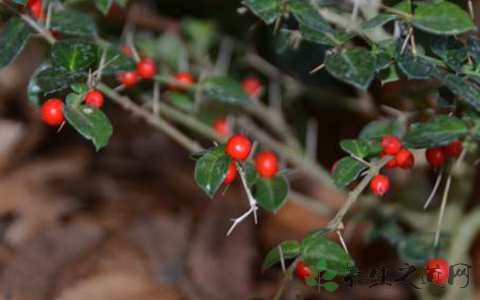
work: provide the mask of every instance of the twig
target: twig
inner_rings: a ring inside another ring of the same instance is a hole
[[[20,14],[21,19],[23,20],[31,27],[36,31],[49,43],[53,45],[56,41],[55,37],[51,34],[51,32],[45,29],[29,16],[24,14]]]
[[[233,231],[237,225],[238,225],[246,218],[251,214],[253,214],[254,218],[254,223],[256,224],[258,223],[257,212],[258,208],[256,199],[253,196],[247,182],[245,173],[243,168],[239,162],[236,162],[236,168],[240,176],[242,184],[246,194],[250,207],[248,211],[239,217],[234,219],[232,219],[233,223],[227,233],[228,237]]]
[[[333,190],[337,190],[330,176],[328,171],[327,171],[317,163],[301,153],[299,153],[288,146],[281,143],[270,137],[267,133],[256,126],[250,119],[244,117],[237,119],[238,125],[263,144],[270,148],[275,150],[279,155],[283,157],[289,162],[296,166],[315,179],[326,186],[332,188]]]
[[[135,114],[140,116],[153,126],[162,131],[171,138],[187,149],[191,152],[198,152],[203,149],[198,143],[190,138],[166,121],[157,116],[153,115],[148,111],[144,109],[135,103],[127,97],[119,94],[102,83],[97,84],[97,88],[113,101],[128,110]]]
[[[445,212],[446,205],[450,188],[451,180],[451,174],[449,174],[446,181],[441,205],[438,219],[436,229],[434,243],[434,247],[435,249],[438,245],[440,237],[441,229]]]
[[[308,73],[313,74],[321,70],[325,67],[325,63],[324,65],[323,63],[319,65],[313,69]]]
[[[433,188],[426,202],[425,203],[423,208],[424,210],[427,209],[433,199],[440,184],[442,179],[443,174],[444,173],[440,172],[437,177]]]
[[[349,254],[349,252],[346,244],[341,232],[339,231],[341,230],[337,230],[336,232],[340,241],[341,244],[346,253]]]
[[[275,294],[272,299],[273,300],[280,300],[283,293],[284,292],[287,285],[293,275],[295,269],[298,263],[302,260],[302,256],[299,256],[292,262],[284,274]]]
[[[306,147],[305,145],[307,157],[308,156],[312,160],[316,158],[318,142],[318,121],[315,119],[310,119],[307,124],[306,137]]]

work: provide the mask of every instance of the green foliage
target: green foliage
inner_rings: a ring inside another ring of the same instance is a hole
[[[437,249],[432,247],[433,241],[433,235],[430,233],[412,233],[400,239],[397,244],[397,251],[402,261],[421,266],[425,264],[427,260],[433,257],[444,257],[448,244],[448,240],[447,236],[443,235],[440,236],[440,240]]]
[[[396,120],[376,120],[378,121],[373,121],[367,124],[361,131],[359,135],[359,139],[377,139],[382,137],[388,135],[400,136],[401,128],[401,124]]]
[[[278,211],[286,202],[289,188],[287,179],[283,176],[276,176],[271,178],[262,178],[258,179],[254,186],[255,190],[255,197],[258,202],[259,206],[268,211],[274,213]]]
[[[323,258],[328,264],[328,269],[338,272],[341,275],[345,274],[347,270],[347,264],[352,265],[353,261],[351,257],[347,254],[341,246],[334,242],[326,238],[321,233],[314,233],[309,235],[302,241],[301,248],[301,253],[306,265],[316,265]]]
[[[278,0],[246,0],[242,3],[247,7],[256,15],[260,18],[267,24],[271,24],[280,16],[281,12],[279,2]]]
[[[296,258],[300,253],[300,243],[297,241],[291,240],[289,241],[285,241],[270,250],[264,259],[262,265],[262,271],[266,271],[265,270],[280,262],[282,257],[284,260]]]
[[[344,157],[335,164],[332,176],[335,183],[339,188],[343,188],[347,186],[358,178],[363,171],[367,169],[367,166],[359,161],[351,157]]]
[[[97,30],[96,25],[93,19],[87,14],[78,11],[68,10],[52,13],[51,28],[52,30],[68,35],[82,37],[93,37],[97,35]]]
[[[85,138],[92,141],[97,151],[106,146],[113,132],[112,125],[104,113],[100,110],[93,107],[82,105],[66,105],[64,109],[65,118],[70,125]]]
[[[83,78],[86,78],[86,74],[78,72],[71,72],[60,67],[46,66],[41,66],[38,72],[35,73],[34,77],[32,77],[31,81],[33,80],[36,86],[43,95],[48,95],[60,91],[67,89],[71,84]]]
[[[91,43],[75,40],[63,40],[55,43],[52,48],[51,55],[53,63],[57,66],[62,67],[69,71],[82,71],[86,70],[90,67],[96,63],[97,55],[97,50],[95,45]]]
[[[325,63],[326,70],[333,76],[358,88],[363,90],[367,89],[374,77],[375,73],[375,59],[370,52],[363,48],[353,48],[343,51],[330,53],[330,54],[326,56]]]
[[[230,156],[226,155],[224,149],[224,145],[218,146],[208,151],[201,156],[197,161],[195,167],[195,178],[196,182],[205,192],[210,198],[213,198],[223,182],[229,167],[231,160]]]
[[[4,27],[0,34],[0,68],[4,67],[11,63],[21,52],[23,48],[27,42],[31,32],[30,27],[19,18],[11,18]]]
[[[416,27],[430,33],[444,35],[457,35],[475,29],[474,24],[467,12],[455,4],[448,1],[442,1],[428,2],[416,2],[415,14],[412,23]]]
[[[434,117],[431,121],[422,123],[415,123],[411,125],[410,129],[404,138],[403,141],[406,146],[410,148],[428,148],[442,146],[446,145],[457,139],[460,139],[468,133],[468,128],[466,122],[458,118],[442,115]]]
[[[200,88],[212,99],[232,104],[240,104],[245,103],[249,101],[249,97],[243,89],[240,83],[230,78],[226,77],[211,77],[204,80],[200,83]]]
[[[381,150],[382,150],[378,141],[379,140],[375,140],[350,139],[346,140],[342,140],[340,143],[341,148],[348,153],[359,158],[363,158],[373,156],[380,154]]]

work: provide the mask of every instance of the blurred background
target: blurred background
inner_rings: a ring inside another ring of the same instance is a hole
[[[262,213],[258,226],[249,220],[241,224],[230,237],[225,237],[231,218],[244,211],[246,203],[238,182],[224,195],[210,201],[195,183],[193,177],[193,161],[185,150],[138,118],[108,102],[105,109],[114,126],[114,133],[109,146],[97,153],[89,143],[67,126],[59,131],[45,127],[40,121],[37,109],[28,103],[26,89],[30,76],[43,59],[44,47],[41,42],[31,42],[14,64],[0,71],[0,298],[15,300],[59,299],[63,300],[192,299],[271,299],[281,279],[281,266],[264,273],[260,271],[262,259],[270,248],[285,240],[300,239],[312,230],[326,225],[333,214],[322,215],[291,201],[275,215]],[[393,110],[380,105],[402,110],[416,110],[432,97],[430,83],[402,82],[382,86],[377,82],[369,94],[357,92],[333,79],[323,71],[310,76],[309,71],[323,62],[324,48],[304,42],[297,51],[284,47],[281,34],[276,35],[250,13],[239,14],[240,1],[231,0],[175,0],[149,1],[132,1],[125,11],[116,7],[104,20],[99,16],[99,28],[113,35],[121,32],[128,15],[136,28],[143,30],[175,31],[185,17],[211,21],[222,35],[236,39],[251,54],[231,67],[237,80],[253,74],[266,83],[265,68],[258,67],[258,57],[308,89],[283,103],[287,118],[299,136],[305,136],[308,121],[318,123],[316,156],[326,170],[343,155],[338,144],[341,139],[356,137],[363,125],[378,118],[391,116]],[[404,262],[385,235],[390,230],[390,238],[401,228],[407,233],[413,228],[388,215],[380,221],[382,232],[372,232],[372,222],[357,222],[345,236],[351,253],[358,262],[365,281],[359,282],[357,288],[349,288],[339,277],[339,292],[320,294],[296,278],[289,284],[283,299],[416,299],[415,291],[405,283],[369,288],[376,280],[367,278],[371,267],[388,266],[390,281],[402,274],[398,269]],[[422,152],[417,154],[417,172],[395,174],[395,187],[386,200],[395,207],[403,200],[416,212],[430,190],[436,176],[426,170]],[[293,172],[292,185],[329,206],[333,213],[345,201],[340,196],[322,188],[303,175]],[[453,185],[472,208],[478,198],[478,171],[472,168],[467,173],[472,182]],[[480,282],[479,241],[471,248],[473,271],[470,284]],[[419,226],[434,220],[427,217]],[[374,219],[377,214],[372,212],[366,218]]]

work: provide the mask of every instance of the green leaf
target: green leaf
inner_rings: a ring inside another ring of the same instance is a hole
[[[327,280],[331,280],[335,278],[335,277],[338,273],[337,271],[333,270],[328,270],[322,275],[322,279]]]
[[[0,34],[0,69],[6,66],[15,60],[15,59],[21,52],[27,42],[31,32],[30,27],[23,21],[19,18],[11,18],[4,26]]]
[[[479,38],[474,36],[470,36],[467,41],[467,47],[469,56],[471,56],[475,61],[476,65],[480,64],[480,40]]]
[[[293,14],[300,24],[305,26],[313,30],[320,32],[329,33],[333,32],[333,30],[327,21],[324,20],[317,11],[317,9],[313,7],[309,0],[295,0],[288,3],[290,11]]]
[[[457,5],[447,1],[442,1],[428,2],[416,2],[415,14],[412,22],[415,27],[430,33],[444,35],[456,35],[470,30],[474,30],[475,26],[467,12]]]
[[[46,67],[42,66],[42,67],[37,74],[36,72],[33,79],[36,85],[40,90],[43,95],[45,95],[60,91],[70,87],[71,84],[81,79],[86,77],[86,74],[77,72],[70,72],[62,68],[47,66]]]
[[[357,157],[362,158],[380,154],[381,150],[380,144],[376,141],[356,139],[349,139],[345,140],[342,140],[340,143],[341,148],[348,153]]]
[[[453,37],[440,37],[435,40],[432,43],[431,49],[433,53],[443,60],[449,67],[456,71],[461,70],[462,67],[467,58],[467,50],[465,46],[459,41]]]
[[[333,179],[338,188],[343,188],[347,186],[358,178],[363,171],[367,169],[367,166],[351,157],[344,157],[336,163],[333,173]]]
[[[254,186],[259,179],[259,175],[255,167],[252,163],[247,162],[243,164],[243,165],[246,177],[247,185],[250,187]]]
[[[74,93],[79,94],[77,95],[82,95],[88,92],[89,88],[87,84],[83,83],[75,83],[70,86],[70,87]]]
[[[429,122],[417,123],[412,124],[409,130],[403,140],[405,146],[409,148],[428,148],[442,146],[446,145],[457,139],[464,137],[469,132],[465,121],[458,118],[444,115],[440,116],[437,116]]]
[[[480,111],[480,91],[478,87],[471,83],[466,79],[453,74],[438,71],[433,74],[433,76],[448,88],[453,93],[460,97],[460,99],[471,106],[476,110]]]
[[[228,170],[231,160],[230,156],[226,155],[223,145],[211,149],[207,152],[196,162],[195,169],[195,178],[196,182],[207,194],[212,199],[222,184]]]
[[[354,260],[347,254],[341,246],[334,242],[317,233],[309,234],[302,242],[301,247],[301,252],[306,265],[316,265],[321,259],[325,259],[329,270],[333,270],[339,272],[339,274],[345,274],[347,270],[347,264],[352,265]]]
[[[374,56],[375,60],[375,70],[378,72],[389,67],[392,61],[393,57],[386,50],[376,46],[374,46],[373,48],[372,46],[371,54]]]
[[[95,0],[95,4],[98,10],[102,12],[105,15],[109,12],[111,7],[113,3],[113,0]]]
[[[317,266],[318,270],[321,272],[325,271],[327,268],[327,263],[325,259],[323,258],[318,261]],[[315,277],[317,277],[316,275]]]
[[[284,259],[292,259],[296,257],[300,254],[300,242],[292,240],[290,241],[285,241],[270,250],[264,259],[262,265],[262,272],[271,267],[277,263],[281,261],[282,254]],[[279,252],[281,248],[281,253]]]
[[[82,105],[75,107],[66,105],[64,110],[65,117],[69,124],[71,125],[85,138],[92,141],[95,146],[97,151],[106,146],[113,132],[112,126],[109,120],[101,110],[88,106]]]
[[[58,12],[52,14],[51,29],[68,35],[84,37],[91,37],[97,35],[97,31],[95,23],[93,19],[87,14],[81,12],[69,10],[66,10]]]
[[[173,92],[168,92],[166,95],[167,99],[172,103],[172,105],[179,109],[186,111],[192,111],[194,106],[193,99],[186,94],[185,93]]]
[[[430,79],[434,68],[433,64],[423,56],[419,54],[415,55],[408,49],[404,49],[403,53],[401,52],[401,48],[399,44],[396,55],[396,59],[398,66],[403,73],[410,79]]]
[[[338,30],[333,30],[329,32],[322,32],[311,29],[308,27],[301,24],[299,29],[302,35],[303,39],[311,42],[329,46],[334,46],[341,45],[351,39],[356,35],[350,32],[346,32]]]
[[[368,20],[361,25],[362,29],[365,30],[370,30],[375,29],[399,18],[395,15],[389,14],[379,14],[374,17]]]
[[[314,266],[309,266],[308,268],[310,273],[310,277],[311,276],[315,278],[317,278],[319,274],[319,270]]]
[[[318,284],[317,280],[316,278],[311,276],[307,276],[306,278],[305,276],[305,281],[307,285],[311,287],[319,285]]]
[[[105,65],[102,71],[103,74],[107,75],[111,75],[127,71],[135,70],[136,66],[134,59],[123,54],[117,47],[108,45],[104,47],[97,47],[97,61],[100,62],[104,51],[106,51],[105,56]]]
[[[63,40],[55,43],[52,48],[51,55],[52,60],[55,65],[62,67],[70,71],[79,71],[86,70],[90,67],[96,63],[97,53],[96,46],[93,44],[76,40]]]
[[[274,213],[276,212],[286,203],[289,187],[287,179],[283,176],[277,176],[270,178],[261,178],[256,182],[255,186],[255,197],[258,202],[259,206],[268,211]]]
[[[439,257],[444,256],[448,243],[448,239],[446,235],[442,234],[440,236],[439,245],[438,249],[432,248],[434,236],[433,233],[414,233],[400,239],[397,245],[397,251],[400,257],[401,261],[407,262],[416,265],[424,265],[428,259],[434,256]],[[436,252],[437,249],[440,252]]]
[[[279,0],[246,0],[242,3],[247,7],[256,15],[260,18],[267,24],[271,24],[279,17],[281,13],[279,4]]]
[[[42,90],[40,86],[39,86],[37,82],[38,74],[51,67],[50,66],[49,64],[43,64],[37,68],[30,79],[28,85],[27,90],[27,94],[29,102],[38,107],[41,103],[42,97]]]
[[[323,285],[323,287],[329,292],[333,292],[338,289],[339,285],[337,283],[333,282],[328,282]]]
[[[205,91],[207,95],[213,99],[233,104],[238,104],[245,103],[249,101],[249,97],[243,89],[240,83],[232,79],[225,77],[212,77],[204,80],[200,83],[201,88]]]
[[[336,52],[330,54],[326,56],[325,63],[326,70],[333,76],[338,79],[346,82],[362,90],[366,90],[369,86],[374,77],[375,71],[375,59],[369,51],[363,48],[353,48],[344,51]]]
[[[376,120],[378,121],[373,121],[367,124],[361,131],[359,135],[359,139],[375,139],[380,138],[386,135],[391,135],[400,136],[401,130],[401,124],[396,120]]]
[[[215,39],[216,29],[217,31],[215,24],[212,22],[196,19],[188,18],[182,21],[182,26],[183,30],[190,41],[191,46],[194,51],[199,55],[203,55],[208,52],[212,45]]]

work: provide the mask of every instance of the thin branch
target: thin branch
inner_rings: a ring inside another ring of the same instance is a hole
[[[442,179],[443,175],[443,174],[441,171],[437,176],[434,186],[427,200],[424,205],[423,209],[426,210],[430,204],[434,197],[437,191]]]
[[[434,243],[434,247],[435,249],[438,245],[440,237],[441,229],[445,212],[451,181],[451,174],[449,174],[446,181],[441,205],[438,219],[436,229]]]
[[[198,152],[204,149],[198,143],[190,138],[166,121],[157,116],[153,115],[148,111],[144,109],[138,105],[129,98],[121,95],[107,86],[102,83],[97,84],[97,88],[113,101],[128,110],[135,114],[140,116],[153,126],[162,131],[168,136],[190,151],[191,152]]]
[[[36,31],[49,43],[53,45],[56,41],[55,37],[51,34],[51,32],[47,30],[40,25],[33,19],[29,16],[24,14],[20,14],[21,19],[23,20],[31,27]]]
[[[280,300],[285,290],[288,283],[292,277],[296,267],[298,263],[302,260],[302,256],[299,256],[292,262],[284,274],[275,294],[272,299],[273,300]]]

